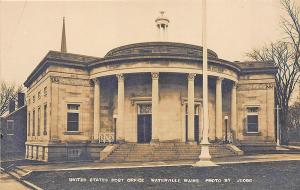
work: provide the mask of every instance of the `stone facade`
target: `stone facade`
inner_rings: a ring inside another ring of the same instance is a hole
[[[28,88],[27,95],[28,109],[27,107],[28,129],[26,148],[26,158],[47,161],[86,159],[99,159],[99,152],[105,147],[106,143],[145,143],[178,142],[199,143],[202,137],[202,104],[202,47],[185,44],[162,42],[152,42],[128,45],[111,50],[104,58],[100,58],[50,51],[28,78],[24,84]],[[274,76],[275,68],[267,64],[232,62],[219,59],[216,53],[208,50],[208,88],[209,138],[211,142],[222,142],[225,137],[235,144],[244,143],[274,143]]]

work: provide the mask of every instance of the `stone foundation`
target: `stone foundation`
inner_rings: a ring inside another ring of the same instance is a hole
[[[257,153],[267,151],[272,151],[276,150],[276,143],[274,142],[239,142],[238,147],[242,150],[247,153]]]
[[[26,143],[26,153],[25,158],[31,160],[36,160],[46,162],[65,161],[88,160],[99,160],[100,158],[100,152],[104,149],[106,145],[97,144],[89,143],[73,143],[67,144],[69,143],[50,144],[28,143]]]

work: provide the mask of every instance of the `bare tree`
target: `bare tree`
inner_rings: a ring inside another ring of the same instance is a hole
[[[276,97],[277,101],[281,108],[280,120],[281,126],[281,136],[282,144],[288,144],[288,123],[289,103],[292,93],[297,83],[299,76],[297,69],[297,66],[295,60],[295,52],[293,48],[290,43],[286,42],[278,42],[276,43],[272,43],[269,47],[265,47],[261,49],[255,49],[251,52],[246,55],[252,59],[252,60],[269,62],[274,64],[274,66],[278,68],[278,72],[275,74],[276,88]]]
[[[246,55],[253,60],[260,61],[271,61],[279,69],[275,76],[276,84],[276,99],[281,108],[280,120],[281,126],[281,136],[282,144],[288,144],[289,103],[291,96],[296,84],[299,79],[300,63],[299,64],[300,56],[300,7],[297,6],[294,1],[290,0],[281,0],[281,3],[287,15],[282,17],[281,21],[281,26],[285,34],[286,34],[282,40],[260,49],[255,49],[251,52]]]
[[[281,4],[282,4],[284,9],[287,14],[287,16],[286,17],[282,17],[282,22],[281,24],[284,31],[286,35],[286,41],[289,42],[294,50],[294,57],[295,65],[299,66],[298,67],[298,70],[300,70],[300,21],[300,6],[297,6],[294,1],[288,0],[281,0]]]
[[[23,90],[22,86],[18,86],[14,84],[10,84],[5,82],[6,81],[0,81],[0,116],[2,116],[7,110],[8,112],[8,108],[10,100],[14,100],[14,102],[17,98],[17,94]]]

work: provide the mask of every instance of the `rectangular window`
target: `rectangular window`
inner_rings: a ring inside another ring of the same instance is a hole
[[[41,110],[39,106],[38,108],[38,123],[37,136],[40,136],[40,130],[41,116]]]
[[[31,120],[30,116],[30,112],[28,112],[28,119],[27,117],[28,123],[28,136],[30,136],[30,118]]]
[[[249,107],[251,108],[247,108],[247,133],[256,133],[260,132],[258,130],[258,109],[259,111],[258,107]]]
[[[138,113],[139,115],[152,114],[152,105],[150,104],[139,104],[138,107]]]
[[[47,104],[45,104],[44,107],[44,130],[43,135],[47,135]]]
[[[79,158],[81,153],[81,150],[79,149],[68,149],[67,153],[68,151],[68,160],[75,160]]]
[[[77,110],[78,112],[80,105],[78,104],[68,104],[68,110]]]
[[[250,133],[257,133],[258,131],[258,115],[248,115],[247,118],[247,132]]]
[[[33,97],[32,100],[33,98],[33,103],[35,103],[35,96],[33,96]]]
[[[14,120],[7,120],[7,135],[14,135]]]
[[[47,87],[44,87],[44,96],[47,96]]]
[[[32,136],[35,136],[35,110],[33,110],[32,121]]]
[[[67,122],[67,131],[79,131],[79,109],[80,105],[78,104],[68,104],[67,107],[68,105]]]

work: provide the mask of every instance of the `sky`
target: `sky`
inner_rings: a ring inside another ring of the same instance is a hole
[[[168,32],[168,41],[200,45],[202,44],[201,10],[202,6],[202,0],[101,0],[97,1],[0,1],[0,80],[22,84],[47,53],[50,50],[60,50],[62,26],[62,18],[66,17],[66,35],[68,52],[99,57],[103,57],[110,50],[119,46],[133,43],[153,41],[158,41],[156,29],[154,20],[159,16],[159,12],[163,10],[170,21]],[[247,59],[245,54],[254,48],[258,48],[282,38],[283,34],[280,28],[280,18],[284,13],[279,0],[207,0],[207,42],[208,48],[214,50],[220,58],[232,61],[242,61]],[[298,4],[300,0],[296,0]]]

